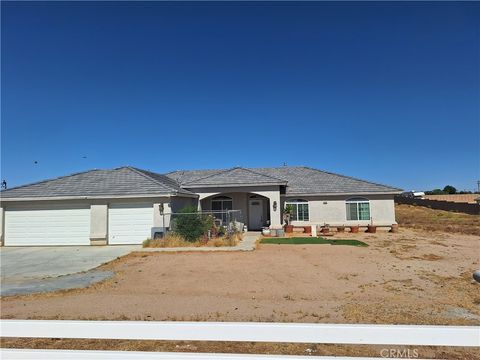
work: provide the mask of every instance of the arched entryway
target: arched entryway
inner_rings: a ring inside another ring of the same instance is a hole
[[[239,210],[241,214],[242,220],[249,230],[259,230],[263,227],[270,225],[270,202],[269,198],[258,194],[246,192],[224,192],[211,195],[200,200],[200,210],[205,211],[215,211],[217,215],[215,216],[223,216],[218,212],[224,212],[230,210]]]

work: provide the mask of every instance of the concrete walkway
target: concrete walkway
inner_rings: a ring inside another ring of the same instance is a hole
[[[261,232],[255,232],[252,231],[244,233],[242,241],[238,245],[231,247],[185,247],[163,248],[142,248],[136,251],[145,252],[187,252],[195,251],[204,252],[227,251],[254,251],[256,244],[256,242],[261,235]]]

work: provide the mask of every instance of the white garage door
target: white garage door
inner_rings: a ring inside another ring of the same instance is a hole
[[[137,204],[111,204],[109,207],[108,229],[109,239],[108,243],[112,245],[117,244],[140,244],[151,236],[151,229],[153,226],[153,203],[139,203]]]
[[[80,207],[64,206],[21,206],[23,207],[7,208],[5,212],[5,246],[60,245],[90,245],[90,208],[84,206]]]

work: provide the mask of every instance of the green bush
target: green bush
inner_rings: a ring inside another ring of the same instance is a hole
[[[218,229],[218,233],[217,231],[218,236],[222,236],[225,235],[226,231],[225,227],[224,226],[220,226]]]
[[[204,235],[213,227],[214,219],[210,216],[206,216],[199,213],[196,207],[192,206],[187,206],[179,211],[174,220],[174,229],[173,231],[181,236],[185,239],[190,242],[194,242],[201,238]]]

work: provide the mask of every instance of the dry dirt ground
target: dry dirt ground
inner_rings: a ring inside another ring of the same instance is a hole
[[[135,253],[103,266],[115,271],[117,275],[112,279],[85,289],[38,295],[8,297],[1,300],[1,318],[34,319],[195,320],[210,321],[265,321],[349,323],[480,325],[480,285],[472,281],[472,272],[480,267],[480,241],[479,236],[417,230],[401,228],[399,233],[355,234],[337,234],[334,238],[357,239],[366,242],[370,247],[319,245],[260,245],[256,251],[237,253]],[[45,347],[69,347],[115,349],[285,353],[298,354],[379,355],[380,347],[366,346],[245,344],[147,342],[47,340],[31,340],[3,339],[2,346]],[[420,357],[478,359],[478,350],[434,348],[420,348]]]
[[[473,215],[432,209],[420,206],[416,206],[401,204],[402,205],[397,204],[395,207],[397,222],[403,227],[428,231],[441,231],[449,233],[456,233],[474,235],[480,236],[480,215]]]

